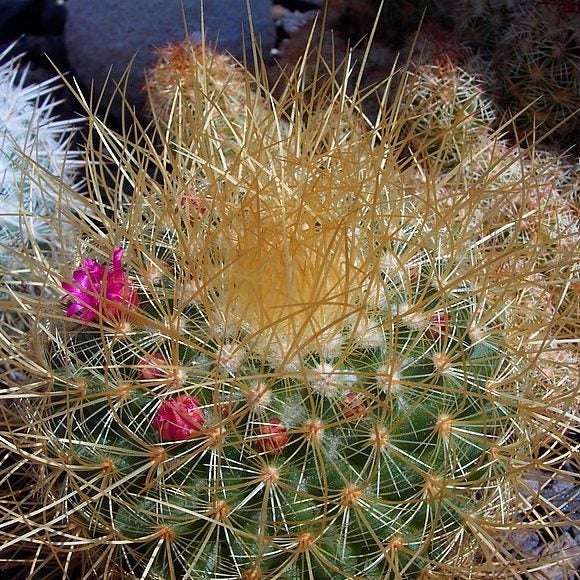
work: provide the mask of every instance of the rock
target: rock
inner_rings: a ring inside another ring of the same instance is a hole
[[[571,580],[578,577],[577,575],[580,568],[580,545],[574,537],[568,533],[564,533],[561,537],[546,545],[539,554],[539,560],[543,565],[541,569],[531,575],[534,580]],[[549,562],[553,563],[546,565]]]
[[[57,0],[46,1],[41,16],[41,23],[44,30],[44,34],[49,35],[62,35],[64,31],[64,26],[66,18],[66,7],[64,3]]]
[[[0,0],[0,42],[4,43],[18,39],[26,34],[43,35],[55,35],[63,33],[65,8],[61,0]]]
[[[118,82],[134,57],[128,80],[126,94],[128,101],[139,109],[145,103],[144,80],[144,71],[153,61],[155,48],[161,47],[170,42],[183,40],[186,35],[184,31],[184,13],[188,35],[196,39],[200,37],[201,25],[201,0],[103,0],[94,3],[84,0],[68,0],[67,5],[68,14],[65,29],[65,39],[69,61],[77,79],[86,87],[90,87],[94,79],[94,91],[98,95],[106,83],[105,102],[114,94],[114,81]],[[203,0],[204,21],[206,37],[211,43],[239,58],[243,57],[243,46],[249,49],[250,33],[246,0]],[[271,12],[271,0],[249,0],[254,32],[261,44],[263,56],[267,59],[275,39],[275,27]],[[112,80],[106,81],[110,70]]]
[[[541,540],[539,534],[532,530],[517,530],[509,533],[508,540],[509,544],[513,546],[517,553],[532,554],[541,547]]]
[[[39,29],[41,16],[43,9],[43,4],[42,0],[0,0],[0,42],[5,43],[16,40],[22,35],[32,30]]]
[[[0,0],[0,30],[7,26],[20,13],[30,4],[34,1],[32,0]]]
[[[304,11],[312,9],[314,7],[321,8],[325,0],[278,0],[280,4],[284,5],[286,7],[291,10],[299,10]]]
[[[38,82],[55,76],[55,67],[60,72],[68,71],[68,63],[62,38],[65,20],[65,7],[62,0],[0,0],[0,53],[7,51],[5,57],[23,55],[22,64],[31,65],[31,75],[26,77],[26,82]],[[45,71],[39,71],[39,78],[35,77],[38,68]]]
[[[317,10],[301,11],[296,10],[292,11],[279,4],[275,4],[273,7],[273,15],[277,26],[282,29],[283,33],[288,35],[296,31],[302,27],[312,22],[316,16],[318,12]]]

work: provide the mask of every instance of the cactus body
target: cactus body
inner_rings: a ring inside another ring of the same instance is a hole
[[[475,148],[481,144],[482,137],[489,133],[497,117],[495,106],[483,91],[483,83],[475,76],[449,63],[445,66],[418,65],[408,79],[407,92],[411,111],[408,129],[415,149],[437,161],[442,168],[448,169],[459,164],[466,151]]]
[[[553,6],[539,6],[532,11],[523,9],[515,14],[513,24],[503,35],[496,48],[494,64],[505,100],[513,111],[521,111],[528,129],[538,125],[542,132],[557,128],[560,136],[577,135],[580,125],[580,50],[579,16],[559,13]]]
[[[296,577],[335,578],[341,575],[382,578],[392,570],[415,572],[427,566],[462,531],[467,514],[475,510],[474,483],[491,471],[501,475],[502,465],[491,455],[509,427],[509,413],[489,399],[488,389],[506,369],[506,350],[496,330],[475,327],[481,307],[470,286],[464,284],[442,295],[431,282],[454,271],[446,259],[435,260],[404,238],[401,243],[364,251],[387,253],[388,259],[411,261],[398,271],[376,270],[381,299],[351,306],[353,312],[336,320],[328,317],[304,343],[284,325],[286,342],[274,343],[281,334],[260,336],[242,312],[234,334],[226,329],[218,333],[209,323],[215,314],[201,305],[185,305],[175,289],[189,282],[189,272],[180,268],[178,244],[171,249],[173,273],[150,287],[131,268],[127,272],[139,288],[145,319],[127,331],[81,328],[70,332],[66,359],[53,358],[54,381],[45,428],[54,455],[66,459],[76,484],[93,494],[80,513],[96,535],[107,532],[139,542],[135,549],[144,562],[161,538],[169,542],[175,575],[219,577],[229,569],[242,577]],[[180,334],[173,335],[152,304],[172,305],[179,313]],[[136,372],[150,352],[163,353],[165,361],[154,379]],[[157,566],[168,571],[168,554],[164,551],[153,558]],[[317,303],[317,310],[336,310],[332,301]]]
[[[105,147],[96,157],[116,160],[120,177],[134,184],[133,196],[110,208],[112,218],[103,215],[102,236],[86,230],[88,251],[81,263],[55,272],[64,300],[40,306],[31,340],[42,349],[34,379],[22,388],[27,442],[41,442],[34,451],[54,513],[50,526],[63,524],[72,543],[96,548],[94,559],[103,578],[123,572],[133,578],[235,578],[254,579],[411,578],[457,570],[475,563],[477,547],[496,541],[489,530],[508,517],[513,499],[511,460],[525,460],[528,431],[518,412],[519,402],[533,396],[530,365],[521,347],[510,304],[490,300],[489,270],[495,268],[495,255],[488,261],[484,243],[454,223],[455,208],[442,204],[429,213],[415,188],[422,170],[399,158],[390,136],[405,123],[386,117],[362,131],[358,105],[331,84],[320,102],[336,102],[340,123],[293,99],[265,100],[248,82],[244,91],[248,99],[232,109],[226,86],[207,86],[203,67],[217,62],[206,49],[196,48],[190,57],[200,72],[172,91],[151,85],[153,112],[159,124],[158,148],[133,144],[104,129]],[[93,184],[92,198],[103,201],[105,180]],[[521,281],[497,281],[500,294]]]
[[[519,5],[529,8],[531,3],[527,0],[462,0],[458,2],[454,2],[448,7],[457,28],[464,36],[467,42],[477,49],[485,52],[488,56],[494,50],[498,37],[509,29]]]
[[[510,0],[487,0],[483,2],[468,0],[451,7],[451,13],[457,30],[490,65],[494,79],[488,83],[488,91],[499,104],[517,118],[518,125],[528,132],[556,135],[561,139],[567,139],[574,145],[574,135],[578,134],[580,99],[579,69],[580,61],[578,26],[580,21],[578,3],[558,0],[541,2],[514,2]]]

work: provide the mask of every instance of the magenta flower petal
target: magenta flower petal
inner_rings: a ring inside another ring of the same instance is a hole
[[[90,274],[86,271],[82,270],[78,270],[73,273],[73,280],[80,286],[84,287],[88,287],[91,283],[91,278]]]
[[[89,276],[102,278],[102,276],[105,270],[105,267],[98,263],[98,261],[92,259],[84,258],[81,263],[81,271],[86,272]]]
[[[81,267],[73,272],[72,278],[73,282],[63,282],[62,287],[69,295],[73,302],[66,310],[67,317],[75,317],[84,322],[90,322],[99,314],[106,317],[118,318],[125,310],[119,306],[134,310],[138,305],[138,296],[122,266],[122,261],[124,250],[119,247],[114,249],[112,256],[112,266],[107,268],[92,259],[84,258],[81,263]]]
[[[94,317],[94,313],[91,313],[90,310],[77,303],[74,303],[69,306],[66,311],[66,317],[75,317],[77,313],[81,312],[81,319],[85,321],[85,322],[89,322]]]
[[[118,271],[123,271],[122,266],[122,259],[124,252],[123,248],[118,247],[113,250],[112,256],[112,260],[113,272]]]

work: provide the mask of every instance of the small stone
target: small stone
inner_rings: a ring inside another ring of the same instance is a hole
[[[509,544],[514,546],[517,552],[522,552],[528,554],[534,554],[540,545],[541,540],[537,532],[530,530],[515,530],[509,534],[508,539]]]
[[[305,12],[284,10],[276,20],[277,25],[282,28],[285,33],[290,34],[313,22],[318,11],[314,10]]]
[[[542,491],[541,495],[550,501],[550,503],[566,514],[580,511],[580,488],[573,482],[567,479],[556,479]]]
[[[538,555],[540,561],[553,561],[554,563],[548,566],[542,567],[541,571],[534,572],[530,577],[534,579],[543,580],[568,580],[573,578],[577,578],[577,573],[580,568],[580,545],[577,540],[568,533],[564,533],[560,537],[546,545],[540,551]]]

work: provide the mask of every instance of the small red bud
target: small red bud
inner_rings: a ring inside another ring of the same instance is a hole
[[[205,419],[204,413],[199,400],[195,397],[187,395],[180,395],[175,397],[164,400],[159,407],[152,424],[154,428],[158,431],[161,439],[165,441],[176,441],[193,437],[198,432],[202,429]]]
[[[274,454],[282,451],[289,441],[289,436],[286,427],[279,418],[273,418],[266,423],[259,426],[258,430],[259,438],[255,439],[255,444],[258,450],[270,454]]]
[[[166,364],[165,358],[160,353],[153,353],[142,358],[139,368],[139,373],[142,379],[147,380],[151,380],[160,378],[166,374],[162,367]]]
[[[343,399],[342,410],[344,416],[347,421],[356,421],[366,414],[366,407],[358,394],[352,393],[347,393]]]
[[[217,406],[217,409],[223,419],[227,418],[227,417],[231,416],[234,411],[234,405],[233,401],[222,401],[224,402],[220,402]]]
[[[448,328],[449,324],[449,319],[448,314],[444,312],[439,311],[430,316],[428,329],[427,327],[426,332],[427,335],[434,339],[438,339],[447,333]]]
[[[206,212],[208,208],[200,194],[193,190],[187,190],[186,194],[181,198],[181,206],[190,209],[192,219],[197,214],[202,217]]]

